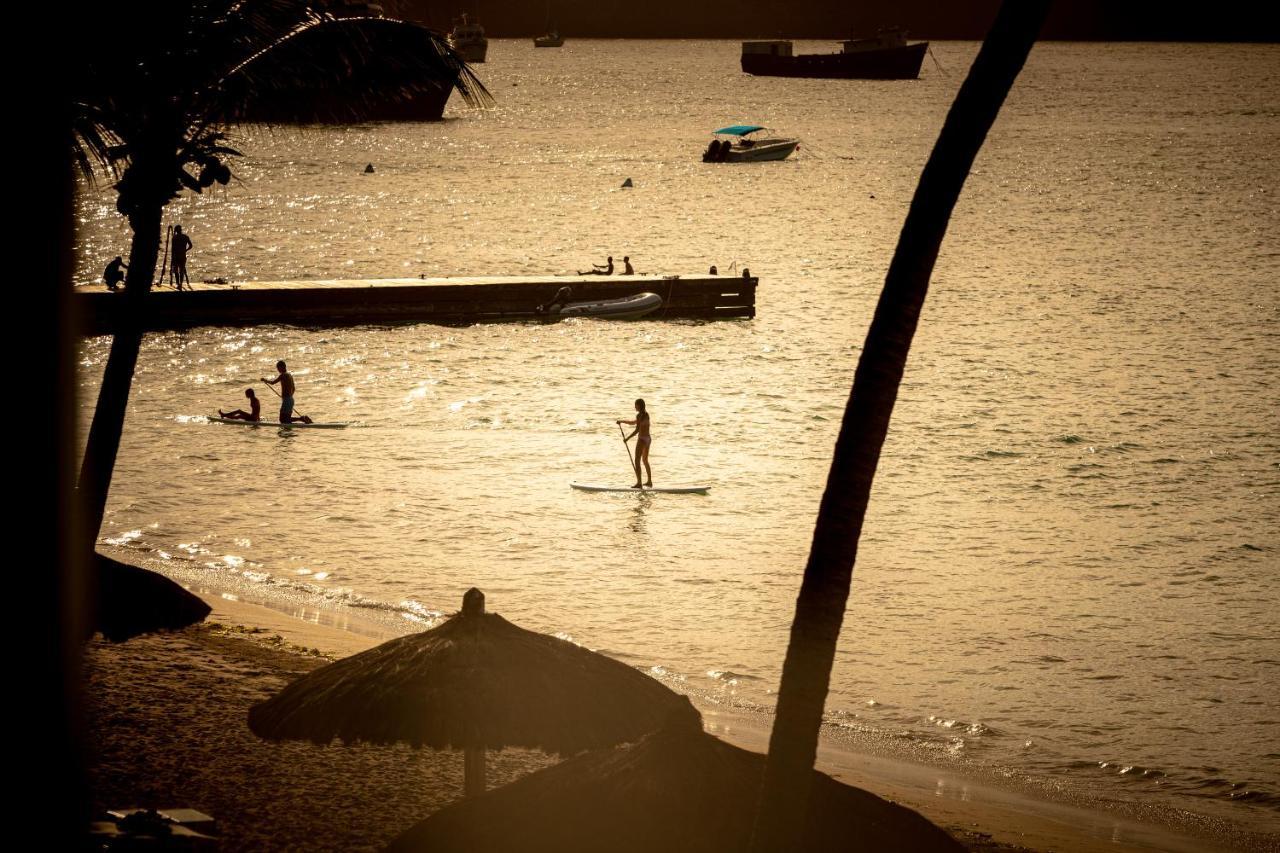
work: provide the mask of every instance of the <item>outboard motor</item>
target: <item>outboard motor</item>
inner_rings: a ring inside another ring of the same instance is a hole
[[[716,162],[723,162],[726,160],[732,146],[728,140],[722,141],[721,146],[716,156]]]
[[[714,162],[719,148],[719,140],[713,139],[704,153],[702,157],[703,162]]]
[[[550,302],[537,306],[535,313],[542,314],[556,312],[567,303],[572,294],[571,287],[565,286],[560,288]]]

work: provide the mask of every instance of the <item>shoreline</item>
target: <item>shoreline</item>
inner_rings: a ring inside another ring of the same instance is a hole
[[[1128,851],[1166,851],[1170,853],[1270,849],[1267,836],[1186,812],[1187,826],[1177,827],[1104,808],[1101,804],[1068,802],[1040,797],[951,770],[860,751],[853,744],[841,743],[824,732],[819,745],[818,768],[831,776],[918,811],[977,851],[1019,850]],[[229,590],[183,583],[213,607],[207,623],[239,637],[245,643],[270,646],[280,653],[326,659],[350,656],[404,632],[355,611],[359,609],[340,604],[323,607],[296,605],[288,613],[275,602],[254,601]],[[707,701],[695,695],[690,697],[703,715],[708,731],[737,746],[758,752],[767,752],[769,717]],[[137,561],[136,552],[126,555]]]

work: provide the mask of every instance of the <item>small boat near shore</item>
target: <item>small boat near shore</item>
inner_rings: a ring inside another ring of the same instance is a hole
[[[647,292],[616,298],[590,301],[568,302],[571,292],[570,288],[564,287],[550,303],[538,307],[537,313],[549,319],[558,319],[572,317],[588,317],[623,320],[636,319],[652,313],[662,307],[662,299],[657,293]]]
[[[799,139],[783,138],[766,138],[752,139],[749,135],[768,129],[762,126],[748,125],[735,125],[719,129],[713,132],[714,138],[702,156],[703,162],[761,162],[787,159],[800,146]]]
[[[449,43],[464,61],[470,64],[485,63],[488,43],[483,26],[470,20],[467,13],[462,13],[460,20],[454,27],[448,37]]]
[[[907,43],[905,31],[900,28],[883,28],[874,37],[851,39],[841,41],[842,51],[838,53],[793,55],[793,42],[784,40],[762,41],[742,42],[741,67],[743,72],[758,76],[772,76],[841,79],[917,79],[929,42]]]

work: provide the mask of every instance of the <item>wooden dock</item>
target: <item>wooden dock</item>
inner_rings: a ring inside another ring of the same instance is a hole
[[[198,284],[191,292],[157,288],[146,298],[147,312],[143,325],[149,330],[167,330],[209,325],[240,326],[267,324],[330,327],[370,324],[429,323],[452,325],[548,319],[534,310],[552,299],[561,287],[572,287],[571,301],[613,299],[651,291],[663,298],[663,306],[644,320],[679,319],[711,320],[754,317],[757,278],[701,275],[690,276],[588,276],[415,278],[362,280],[321,280]],[[75,302],[83,335],[109,334],[115,326],[115,313],[124,298],[99,286],[76,288]]]

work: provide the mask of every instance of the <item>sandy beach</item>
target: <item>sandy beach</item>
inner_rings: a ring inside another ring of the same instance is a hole
[[[176,633],[147,636],[118,645],[96,640],[87,648],[86,660],[93,802],[95,810],[129,807],[194,808],[216,817],[224,850],[377,850],[425,816],[456,800],[462,791],[461,754],[369,745],[317,747],[307,743],[270,743],[256,738],[246,726],[247,709],[304,672],[376,644],[378,638],[297,618],[277,610],[205,592],[214,611],[207,623]],[[1266,849],[1266,839],[1241,839],[1227,846],[1116,816],[1034,799],[962,779],[950,779],[937,770],[870,756],[855,756],[828,744],[820,756],[819,768],[840,779],[921,812],[973,850],[1110,851]],[[739,746],[763,752],[767,731],[727,709],[702,708],[708,730]],[[540,752],[508,750],[490,754],[490,785],[501,785],[556,761]]]
[[[246,726],[247,708],[275,692],[292,678],[325,663],[323,657],[277,641],[278,633],[212,622],[174,634],[149,636],[118,645],[94,642],[87,654],[94,810],[126,807],[191,807],[216,817],[223,850],[286,850],[347,851],[380,849],[403,829],[461,795],[463,780],[461,754],[372,745],[318,747],[307,743],[270,743],[257,739]],[[540,753],[509,749],[488,758],[492,784],[501,784],[552,762]]]

